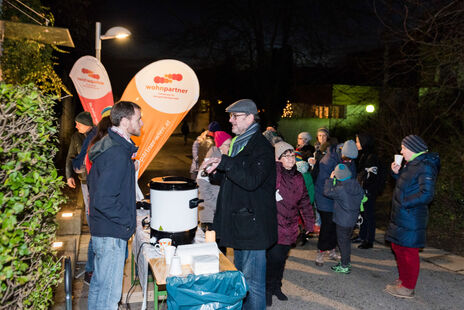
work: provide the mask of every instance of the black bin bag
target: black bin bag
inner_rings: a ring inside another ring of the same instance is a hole
[[[166,281],[167,297],[168,310],[192,310],[196,309],[200,310],[221,309],[236,309],[238,310],[242,308],[242,302],[246,295],[248,288],[243,275],[240,271],[227,271],[206,275],[197,275],[191,274],[185,277],[168,277]]]

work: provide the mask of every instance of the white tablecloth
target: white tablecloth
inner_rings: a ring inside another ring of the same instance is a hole
[[[148,263],[150,259],[155,258],[162,257],[157,249],[153,245],[149,244],[150,238],[150,227],[144,230],[142,226],[142,220],[146,217],[150,218],[150,214],[149,210],[137,210],[136,231],[132,243],[132,254],[137,264],[137,268],[140,284],[141,284],[144,298],[143,297],[142,310],[146,309],[148,278]],[[205,238],[204,232],[198,227],[196,233],[193,243],[200,243],[204,242]],[[140,255],[138,254],[141,247],[141,251]]]

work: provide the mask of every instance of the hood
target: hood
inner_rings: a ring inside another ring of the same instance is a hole
[[[418,162],[423,162],[428,165],[434,167],[438,173],[440,169],[441,165],[439,154],[435,152],[428,152],[419,156],[412,161],[413,162],[407,163],[414,165],[420,163]]]
[[[369,153],[373,152],[374,146],[375,145],[373,137],[365,133],[359,133],[357,136],[360,142],[362,149],[361,151],[365,153]]]
[[[117,145],[120,145],[127,149],[131,154],[137,152],[138,148],[133,144],[130,143],[109,128],[108,130],[108,134],[90,148],[88,155],[89,156],[89,160],[93,162],[93,161],[110,148]]]
[[[360,195],[360,194],[364,195],[364,192],[362,188],[359,184],[356,179],[355,179],[352,178],[345,181],[336,181],[343,183],[344,187],[344,188],[348,194],[353,195]]]

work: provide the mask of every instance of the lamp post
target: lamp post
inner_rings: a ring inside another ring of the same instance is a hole
[[[106,35],[101,35],[101,24],[100,22],[96,22],[96,28],[95,43],[96,57],[100,62],[101,60],[101,40],[114,39],[120,39],[125,38],[131,35],[131,32],[125,28],[119,26],[110,28],[105,34]]]

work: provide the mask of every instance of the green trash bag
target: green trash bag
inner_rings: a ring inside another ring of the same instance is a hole
[[[220,309],[236,309],[238,310],[242,308],[242,302],[246,295],[248,288],[243,275],[240,271],[227,271],[208,275],[197,275],[191,274],[185,277],[168,277],[166,283],[168,310],[190,310],[197,309],[201,310]]]

